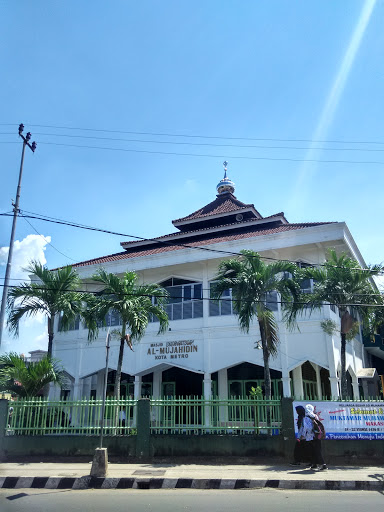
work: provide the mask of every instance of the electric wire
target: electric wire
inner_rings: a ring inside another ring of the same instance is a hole
[[[384,142],[380,141],[336,140],[305,139],[297,138],[263,138],[241,137],[222,136],[214,135],[187,134],[159,132],[116,130],[95,128],[83,127],[76,127],[40,124],[33,124],[33,123],[28,126],[42,128],[50,128],[66,130],[88,131],[95,132],[115,133],[137,135],[144,135],[164,137],[200,138],[209,139],[241,140],[258,141],[289,142],[297,142],[320,143],[324,144],[328,143],[349,144],[373,144],[384,145]],[[0,123],[0,126],[13,126],[17,127],[19,123]]]
[[[72,258],[62,252],[55,247],[52,243],[48,241],[46,237],[39,233],[37,229],[30,223],[26,217],[22,217],[29,225],[39,236],[43,238],[44,241],[49,245],[56,251],[68,259],[74,261],[75,263],[79,263],[79,261]]]
[[[143,150],[139,149],[117,148],[102,146],[80,145],[55,142],[39,141],[38,144],[87,149],[101,150],[122,152],[146,154],[151,154],[173,156],[183,156],[192,157],[213,158],[220,159],[224,158],[259,161],[275,161],[298,162],[330,163],[335,164],[380,165],[384,166],[384,161],[380,161],[370,160],[366,161],[360,160],[328,160],[311,158],[286,158],[282,157],[278,158],[272,157],[262,157],[239,155],[225,155],[194,153],[186,153],[167,151]]]
[[[50,133],[38,132],[34,132],[34,135],[75,138],[114,141],[121,142],[133,142],[153,144],[183,145],[196,146],[225,147],[255,149],[274,149],[307,150],[338,151],[352,151],[375,152],[384,152],[384,148],[340,148],[318,147],[312,147],[282,146],[250,145],[228,144],[221,144],[201,142],[188,142],[151,140],[118,138],[114,137],[102,137],[89,135]],[[0,135],[14,135],[14,132],[0,132]]]

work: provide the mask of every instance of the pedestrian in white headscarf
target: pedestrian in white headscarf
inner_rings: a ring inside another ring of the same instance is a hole
[[[305,414],[304,423],[306,430],[306,440],[311,441],[312,449],[312,462],[311,469],[317,469],[317,465],[319,464],[319,470],[326,470],[327,466],[324,461],[321,448],[321,440],[325,431],[317,415],[315,414],[313,405],[307,404],[305,407]]]

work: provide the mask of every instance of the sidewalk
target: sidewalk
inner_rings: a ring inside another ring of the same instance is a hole
[[[384,467],[333,466],[326,471],[313,471],[304,466],[294,467],[282,464],[276,465],[220,465],[198,464],[153,464],[149,463],[127,464],[109,464],[107,478],[90,478],[91,462],[87,463],[18,463],[13,463],[0,463],[0,488],[11,488],[20,489],[24,488],[73,489],[100,488],[106,489],[121,488],[153,489],[170,488],[227,489],[256,488],[307,489],[330,490],[384,490]]]

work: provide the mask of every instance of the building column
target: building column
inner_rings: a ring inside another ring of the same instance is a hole
[[[322,398],[322,391],[321,382],[320,369],[319,365],[312,363],[313,367],[314,366],[316,374],[317,393],[318,400],[321,400]]]
[[[73,399],[74,401],[79,400],[82,398],[82,379],[81,379],[78,377],[76,377],[73,386]]]
[[[153,372],[153,399],[161,399],[161,391],[162,375],[162,371],[157,370]],[[159,422],[161,409],[160,405],[156,407],[152,407],[151,412],[151,420],[155,425],[160,423]]]
[[[60,386],[50,383],[49,385],[48,398],[50,400],[54,400],[52,401],[58,400],[56,401],[60,400],[60,396],[61,390]]]
[[[282,381],[283,389],[283,396],[286,397],[291,397],[291,378],[288,376],[283,376],[281,380]]]
[[[228,400],[228,389],[227,368],[218,371],[218,394],[220,400]],[[228,419],[228,405],[224,405],[219,407],[219,419],[220,423],[227,423]]]
[[[302,369],[301,365],[295,368],[292,370],[293,377],[294,398],[300,399],[304,398],[303,380],[302,377]]]
[[[202,287],[203,307],[203,325],[207,327],[209,316],[209,294],[210,294],[209,290],[208,269],[207,262],[204,262],[203,267]]]
[[[83,383],[82,392],[82,397],[86,399],[90,399],[91,383],[92,377],[89,377],[85,379],[82,379]]]
[[[136,400],[140,398],[141,398],[141,391],[142,381],[142,377],[138,375],[135,376],[134,387],[134,399]]]
[[[96,379],[96,397],[100,399],[101,398],[103,397],[104,384],[105,380],[105,370],[100,370],[97,372]]]
[[[160,399],[161,397],[161,391],[162,375],[162,371],[157,370],[153,372],[153,398],[156,399]]]
[[[134,385],[134,398],[135,400],[139,400],[141,398],[142,378],[141,376],[137,375],[135,376]],[[137,414],[138,402],[137,404],[134,408],[133,417],[133,426],[134,428],[137,424]]]
[[[352,377],[352,381],[353,395],[355,400],[357,400],[360,398],[359,387],[358,379],[356,377]]]
[[[211,373],[205,373],[204,376],[203,384],[203,388],[204,400],[211,400],[212,396],[212,386]],[[204,408],[204,426],[208,428],[211,424],[211,405],[205,405]]]
[[[291,380],[289,375],[288,364],[288,340],[285,325],[282,329],[281,338],[281,348],[279,352],[281,364],[282,372],[282,377],[281,379],[283,387],[283,397],[291,397],[291,386],[290,384]],[[278,314],[281,315],[281,313]]]
[[[331,397],[332,399],[337,398],[339,398],[340,395],[339,390],[339,379],[336,377],[329,377],[331,389]]]
[[[330,378],[329,376],[331,391],[331,398],[339,398],[340,394],[339,387],[339,380],[337,376],[337,362],[335,358],[335,344],[332,336],[330,336],[324,333],[327,349],[329,365],[329,370]]]

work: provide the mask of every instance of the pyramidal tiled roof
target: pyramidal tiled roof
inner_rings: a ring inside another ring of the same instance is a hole
[[[169,241],[153,239],[148,240],[148,247],[143,246],[128,248],[125,251],[81,262],[71,265],[74,267],[80,267],[92,265],[101,265],[108,262],[117,261],[140,257],[150,256],[171,251],[181,250],[186,247],[208,246],[216,243],[240,240],[268,235],[273,235],[293,230],[299,230],[329,224],[333,224],[333,222],[311,222],[307,223],[300,223],[284,224],[272,227],[267,224],[257,226],[253,225],[241,231],[224,233],[220,232],[213,233],[209,233],[200,232],[198,236],[195,235],[192,240],[186,240],[170,239]],[[167,236],[172,237],[175,233]]]
[[[235,212],[244,209],[253,209],[258,218],[263,218],[255,208],[253,204],[246,204],[240,201],[231,193],[227,192],[218,195],[215,200],[185,217],[174,220],[171,222],[175,225],[179,223],[191,220],[200,219],[215,215]]]

